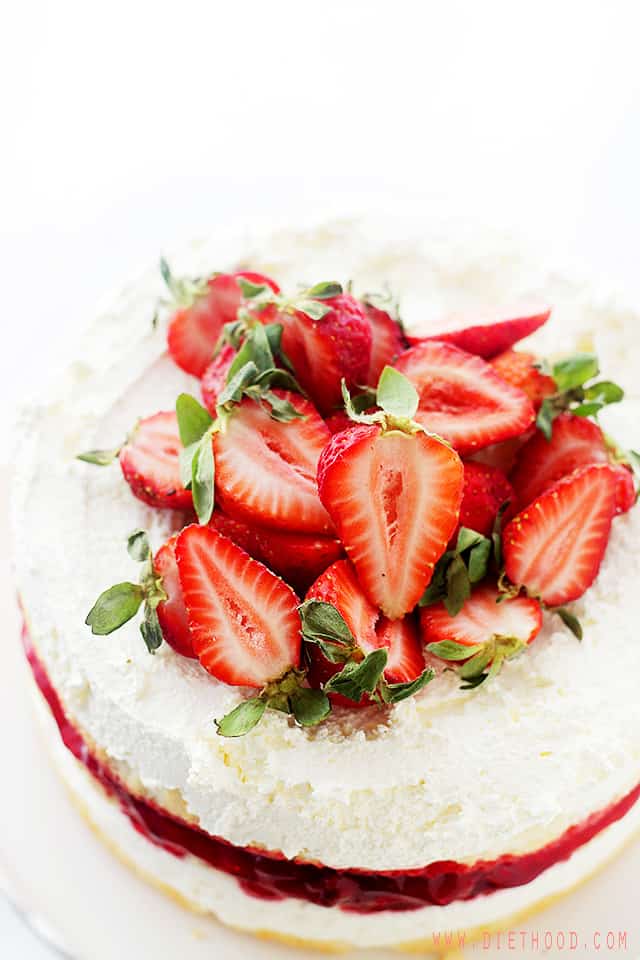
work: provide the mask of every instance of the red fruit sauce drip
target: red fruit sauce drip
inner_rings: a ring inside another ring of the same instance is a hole
[[[236,878],[246,893],[265,899],[300,898],[322,906],[363,913],[391,910],[408,910],[466,900],[498,890],[527,884],[552,865],[568,859],[574,851],[626,814],[640,797],[640,785],[620,800],[568,830],[559,838],[533,853],[503,856],[494,861],[481,861],[468,865],[452,861],[437,861],[421,869],[375,873],[357,870],[338,870],[307,862],[287,859],[281,854],[234,846],[168,814],[150,802],[132,796],[106,765],[91,753],[78,730],[69,722],[43,665],[35,652],[25,629],[23,636],[26,653],[37,684],[50,708],[65,746],[85,766],[111,797],[115,798],[138,832],[169,853],[180,858],[192,854],[219,870]]]

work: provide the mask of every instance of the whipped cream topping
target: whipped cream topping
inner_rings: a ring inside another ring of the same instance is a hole
[[[125,537],[135,526],[148,529],[155,550],[182,521],[168,511],[151,510],[132,496],[117,466],[100,469],[73,460],[78,451],[120,443],[136,419],[173,406],[181,389],[199,395],[198,384],[166,358],[164,330],[152,331],[150,320],[162,284],[155,269],[134,282],[93,323],[59,394],[26,412],[21,422],[14,504],[14,535],[18,585],[34,643],[73,721],[113,760],[129,765],[149,793],[177,790],[202,829],[240,845],[259,845],[334,866],[375,870],[408,869],[442,859],[473,861],[536,848],[630,790],[640,780],[640,704],[636,690],[640,653],[635,637],[640,605],[639,509],[616,520],[600,577],[575,608],[586,630],[581,644],[554,617],[546,616],[544,629],[524,656],[505,665],[500,677],[472,692],[460,691],[458,679],[447,674],[388,713],[371,710],[339,712],[315,730],[302,730],[278,713],[268,712],[256,730],[237,741],[217,737],[213,722],[242,700],[245,691],[223,685],[165,645],[153,658],[146,651],[135,620],[108,637],[92,637],[83,620],[98,594],[112,583],[137,577],[137,566],[126,556]],[[554,307],[551,322],[531,339],[531,347],[548,356],[588,348],[599,353],[604,374],[625,386],[629,397],[602,419],[624,446],[640,445],[640,392],[637,385],[638,316],[610,304],[596,302],[588,290],[552,274],[495,241],[476,237],[456,246],[414,225],[343,222],[299,232],[219,236],[172,259],[175,272],[198,273],[246,264],[271,274],[285,287],[323,279],[353,280],[356,292],[378,290],[388,282],[410,330],[435,331],[443,315],[521,301],[549,301]]]

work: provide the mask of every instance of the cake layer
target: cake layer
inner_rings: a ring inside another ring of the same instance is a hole
[[[230,741],[217,736],[213,722],[241,701],[246,692],[223,685],[166,647],[149,657],[134,621],[109,637],[92,637],[83,621],[97,595],[109,584],[138,576],[125,551],[125,536],[136,527],[147,528],[156,549],[174,528],[175,517],[146,507],[132,497],[116,466],[101,470],[72,460],[79,450],[118,444],[138,417],[172,407],[181,388],[197,393],[199,386],[163,357],[164,335],[149,325],[160,283],[154,272],[132,285],[94,325],[62,394],[31,411],[22,424],[23,443],[17,456],[15,531],[18,582],[33,640],[70,719],[111,762],[134,771],[147,796],[175,793],[187,814],[203,831],[239,847],[257,846],[336,868],[402,872],[447,859],[467,865],[540,849],[631,791],[640,779],[640,707],[635,684],[640,671],[640,647],[637,643],[640,515],[637,510],[617,519],[599,579],[575,608],[586,630],[582,645],[552,616],[525,656],[505,665],[501,675],[474,692],[458,690],[458,681],[448,674],[393,709],[341,712],[312,732],[271,711],[248,737]],[[462,251],[393,224],[340,225],[297,235],[223,238],[175,260],[175,270],[196,273],[248,261],[290,286],[302,280],[353,278],[358,290],[390,283],[410,324],[433,330],[437,316],[448,309],[512,301],[525,294],[554,303],[554,318],[532,343],[547,353],[595,347],[606,375],[622,382],[630,397],[609,415],[619,442],[632,447],[640,442],[640,400],[637,371],[638,317],[608,305],[594,304],[586,292],[476,238]]]
[[[640,785],[607,808],[592,815],[586,822],[572,826],[563,836],[541,849],[522,856],[504,856],[492,862],[480,862],[468,866],[450,861],[430,864],[417,871],[372,874],[361,871],[334,870],[318,864],[287,860],[280,853],[235,847],[223,840],[208,835],[143,799],[132,794],[103,762],[94,756],[80,733],[70,722],[25,629],[23,642],[35,681],[55,720],[62,741],[69,751],[120,806],[138,832],[150,841],[176,857],[195,856],[215,869],[233,877],[245,893],[268,900],[296,898],[322,906],[362,913],[421,909],[427,905],[444,906],[454,902],[494,893],[498,890],[529,884],[550,867],[571,857],[585,844],[629,813],[640,798]]]

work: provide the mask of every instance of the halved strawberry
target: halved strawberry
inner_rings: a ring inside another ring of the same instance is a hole
[[[513,469],[520,451],[535,432],[535,427],[532,426],[521,435],[484,448],[472,456],[472,461],[500,468],[508,476]]]
[[[410,344],[433,340],[450,343],[468,352],[489,359],[511,348],[515,343],[528,336],[545,324],[550,315],[550,308],[540,306],[515,308],[514,310],[504,309],[483,315],[453,315],[443,324],[446,328],[440,333],[425,337],[407,337]]]
[[[487,643],[495,637],[515,638],[526,644],[530,644],[540,631],[542,624],[542,611],[538,600],[522,596],[499,600],[500,594],[495,586],[487,584],[476,588],[460,612],[454,617],[450,616],[443,603],[421,608],[420,617],[424,645],[449,641],[469,647]]]
[[[323,452],[318,465],[318,486],[321,499],[330,515],[367,595],[389,617],[398,618],[413,609],[432,577],[435,564],[444,551],[456,526],[463,488],[463,468],[459,457],[447,444],[420,431],[411,435],[397,430],[384,431],[376,424],[358,426],[333,436]]]
[[[156,610],[164,640],[179,653],[186,657],[195,658],[189,626],[188,617],[182,593],[175,553],[177,535],[174,535],[159,549],[154,558],[153,564],[155,572],[161,577],[163,589],[169,598],[157,605]]]
[[[614,469],[606,464],[596,464],[578,469],[549,487],[509,523],[502,535],[506,574],[512,583],[526,588],[530,595],[539,597],[549,606],[557,606],[578,599],[596,579],[607,544],[616,507],[617,476]]]
[[[426,428],[447,440],[462,454],[470,454],[482,448],[521,434],[530,426],[536,416],[531,403],[525,394],[502,379],[488,363],[454,346],[433,340],[408,349],[393,365],[414,384],[419,394],[419,408],[415,419]]]
[[[362,307],[355,298],[347,294],[341,294],[318,302],[329,311],[319,320],[314,320],[299,310],[283,311],[278,318],[284,325],[282,348],[294,367],[297,380],[310,397],[320,412],[326,415],[342,405],[341,382],[344,377],[348,387],[366,384],[369,368],[372,338],[371,325]]]
[[[216,406],[219,395],[225,387],[229,370],[238,352],[229,344],[225,344],[215,358],[204,370],[201,381],[201,393],[204,405],[213,418],[217,416]]]
[[[556,382],[552,377],[542,372],[537,366],[537,359],[534,354],[513,350],[508,350],[491,359],[491,364],[504,380],[523,391],[530,399],[536,411],[538,411],[544,399],[557,392]]]
[[[466,527],[487,536],[491,533],[500,507],[508,501],[513,504],[515,500],[515,494],[512,486],[503,471],[496,467],[467,460],[464,464],[464,487],[458,527]]]
[[[280,576],[302,595],[318,576],[345,553],[340,541],[332,537],[279,530],[255,525],[215,510],[209,524]]]
[[[216,678],[228,684],[261,687],[299,665],[301,638],[296,596],[291,588],[226,537],[209,527],[193,525],[184,529],[177,538],[176,556],[184,600],[187,610],[194,651],[203,667]]]
[[[221,431],[214,435],[217,497],[224,512],[242,517],[252,523],[307,533],[331,533],[333,529],[330,518],[319,499],[316,481],[316,470],[319,457],[330,436],[329,430],[311,403],[297,393],[273,390],[280,398],[288,400],[304,418],[285,422],[276,421],[263,406],[248,397],[237,404]]]
[[[520,452],[511,479],[517,495],[519,508],[524,508],[555,482],[580,467],[596,463],[608,463],[609,451],[601,428],[591,420],[564,412],[554,420],[551,440],[547,440],[541,431],[537,430]]]
[[[175,411],[159,413],[139,421],[119,454],[120,465],[124,476],[135,496],[151,506],[183,510],[192,507],[192,494],[182,486],[180,477],[179,454],[182,448]]]
[[[623,463],[611,464],[615,472],[617,480],[616,487],[616,514],[624,513],[631,509],[636,503],[638,498],[634,476],[632,469]]]
[[[235,273],[214,275],[204,286],[202,294],[196,296],[192,302],[176,311],[170,322],[167,333],[168,350],[177,365],[194,376],[201,377],[212,359],[215,347],[224,324],[236,319],[237,311],[243,300],[238,278],[243,278],[253,283],[267,285],[276,293],[280,292],[276,283],[267,277],[251,271],[240,271]]]
[[[377,649],[384,648],[388,650],[388,660],[383,674],[388,683],[405,683],[417,679],[426,668],[421,643],[414,620],[409,616],[393,621],[382,615],[376,606],[372,604],[364,592],[352,564],[347,560],[339,560],[328,568],[309,589],[306,599],[316,599],[332,604],[341,614],[353,636],[362,654],[366,655]],[[306,644],[306,654],[310,662],[310,682],[317,687],[325,683],[342,668],[342,664],[333,663],[324,657],[319,647],[314,644]],[[349,707],[370,705],[371,701],[366,695],[357,703],[333,692],[330,696],[332,701]]]
[[[369,368],[366,383],[373,387],[377,386],[380,375],[385,365],[390,365],[393,361],[405,348],[405,343],[401,327],[398,323],[388,312],[365,301],[362,305],[371,325],[372,338]]]

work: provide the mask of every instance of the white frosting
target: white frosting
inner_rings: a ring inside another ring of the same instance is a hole
[[[449,674],[384,716],[372,710],[342,714],[313,731],[298,729],[279,713],[268,713],[257,729],[243,739],[218,738],[212,722],[238,703],[244,692],[221,684],[165,646],[154,658],[147,653],[135,621],[108,637],[92,637],[83,620],[99,592],[110,584],[137,576],[136,565],[126,557],[125,536],[135,527],[146,527],[156,549],[172,530],[177,518],[148,508],[131,496],[117,466],[101,469],[73,460],[78,450],[118,444],[137,417],[172,407],[178,390],[198,388],[164,356],[164,332],[151,330],[150,317],[162,284],[154,270],[129,287],[92,326],[61,394],[24,415],[15,486],[15,543],[18,583],[36,646],[71,717],[112,759],[128,763],[148,790],[177,789],[204,830],[241,845],[254,844],[335,866],[382,870],[418,867],[438,859],[474,860],[537,847],[627,792],[640,780],[640,647],[636,635],[640,612],[640,509],[616,520],[600,579],[576,607],[586,629],[582,644],[551,618],[526,655],[507,665],[499,678],[474,692],[462,692]],[[410,327],[433,329],[441,312],[530,298],[554,303],[553,320],[534,339],[544,352],[569,351],[592,336],[605,373],[629,390],[629,400],[609,414],[622,444],[640,444],[640,394],[637,384],[638,317],[607,304],[595,304],[589,293],[482,238],[460,248],[422,235],[418,226],[335,224],[305,233],[284,233],[270,237],[220,237],[175,259],[175,270],[194,273],[246,263],[273,274],[280,283],[354,278],[357,290],[379,289],[386,280],[399,298]]]
[[[264,900],[245,894],[233,877],[213,869],[195,857],[176,858],[140,835],[114,800],[110,800],[86,770],[62,744],[46,707],[37,694],[44,727],[48,734],[56,767],[91,823],[119,854],[145,878],[161,885],[164,890],[178,895],[196,911],[213,914],[225,923],[240,930],[297,938],[325,946],[354,945],[360,948],[423,944],[426,951],[436,943],[438,935],[460,931],[469,936],[497,927],[569,891],[604,865],[640,830],[640,805],[582,847],[568,860],[554,865],[528,884],[465,901],[455,901],[446,906],[429,906],[418,910],[361,914],[325,908],[300,899]]]

